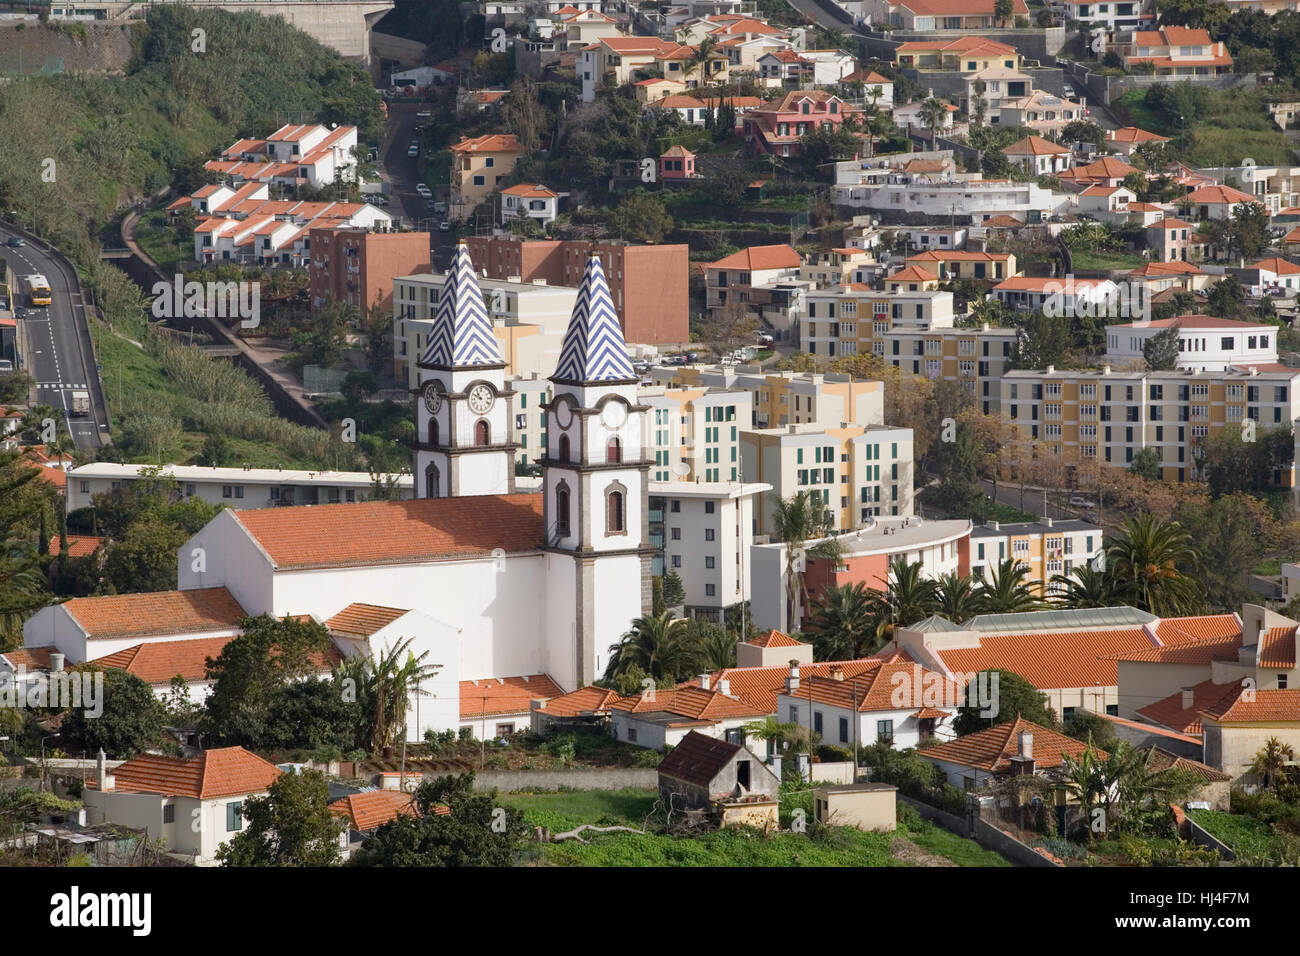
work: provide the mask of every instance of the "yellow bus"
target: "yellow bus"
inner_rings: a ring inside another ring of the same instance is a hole
[[[48,282],[44,276],[39,274],[33,274],[26,277],[29,293],[29,301],[31,306],[49,306],[51,302],[51,292]]]

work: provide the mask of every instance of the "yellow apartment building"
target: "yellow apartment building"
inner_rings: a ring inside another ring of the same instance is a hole
[[[514,168],[523,150],[514,134],[491,134],[483,136],[462,139],[451,147],[452,155],[449,218],[462,219],[470,215],[477,206],[491,196]]]

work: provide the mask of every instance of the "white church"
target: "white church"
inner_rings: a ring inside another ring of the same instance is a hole
[[[420,367],[416,396],[415,499],[221,512],[183,546],[178,556],[179,592],[80,598],[41,610],[24,624],[24,646],[63,654],[69,664],[112,656],[155,660],[151,681],[160,689],[167,660],[184,660],[187,651],[234,633],[239,614],[308,615],[328,626],[339,655],[376,654],[408,637],[439,671],[412,701],[407,737],[418,741],[427,729],[485,728],[487,737],[526,721],[530,699],[574,690],[603,675],[612,647],[650,604],[651,558],[648,529],[647,417],[599,257],[590,258],[565,338],[546,414],[547,439],[541,492],[516,492],[509,424],[516,398],[505,381],[505,366],[465,244],[457,248]]]

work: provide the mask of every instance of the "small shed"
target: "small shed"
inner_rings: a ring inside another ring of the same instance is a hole
[[[658,785],[661,801],[673,811],[702,810],[720,814],[722,822],[765,826],[775,820],[779,801],[779,780],[760,758],[743,745],[719,740],[692,730],[658,766]]]
[[[814,797],[814,819],[823,825],[850,827],[871,831],[892,831],[896,829],[896,786],[883,783],[868,782],[855,784],[815,787],[813,791]]]

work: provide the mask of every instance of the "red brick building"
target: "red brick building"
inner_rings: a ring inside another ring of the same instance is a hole
[[[548,285],[580,286],[588,257],[599,254],[626,340],[634,344],[686,343],[689,339],[688,283],[688,247],[684,244],[662,245],[572,240],[530,240],[505,237],[466,237],[474,268],[494,279],[544,280]]]
[[[430,271],[430,234],[426,232],[371,232],[364,229],[343,227],[312,229],[309,234],[310,244],[309,292],[312,308],[320,307],[331,300],[346,302],[366,312],[378,302],[385,310],[392,310],[393,280],[397,277]]]

